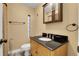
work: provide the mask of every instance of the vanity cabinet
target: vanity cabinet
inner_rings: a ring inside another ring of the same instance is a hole
[[[37,42],[31,39],[30,41],[31,45],[31,55],[34,56],[67,56],[67,43],[63,45],[60,47],[59,47],[56,49],[52,51],[47,48],[43,46]]]

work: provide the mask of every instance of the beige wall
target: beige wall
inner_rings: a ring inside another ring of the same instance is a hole
[[[69,37],[69,41],[68,48],[69,46],[68,51],[68,55],[76,55],[77,51],[77,45],[76,47],[77,43],[77,31],[73,32],[70,32],[66,30],[66,25],[76,22],[77,24],[77,4],[63,4],[63,22],[48,24],[43,24],[43,11],[42,4],[35,9],[33,9],[29,7],[25,6],[27,5],[21,4],[8,4],[8,17],[9,15],[8,20],[17,21],[17,22],[20,21],[25,21],[26,23],[25,25],[21,25],[9,24],[9,28],[8,26],[9,30],[8,29],[9,34],[9,40],[11,41],[10,44],[10,49],[15,49],[20,47],[20,45],[24,43],[29,41],[27,37],[27,16],[29,14],[31,14],[31,18],[32,16],[31,21],[31,36],[40,35],[43,33],[41,32],[46,32],[56,34],[67,35]]]
[[[9,4],[8,5],[8,21],[12,21],[21,22],[25,22],[25,24],[9,24],[8,28],[9,36],[8,35],[9,41],[9,49],[11,50],[19,48],[22,44],[29,42],[29,40],[27,36],[27,25],[28,27],[27,22],[27,16],[30,15],[31,15],[31,35],[33,35],[33,33],[34,27],[33,29],[34,25],[34,21],[35,23],[34,18],[34,9],[26,6],[25,4],[21,4],[17,3],[19,4],[13,4],[15,3],[11,4],[13,3]]]
[[[36,10],[35,8],[36,13],[35,17],[36,15],[35,19],[36,17],[35,21],[36,19],[36,26],[38,26],[34,28],[36,28],[36,35],[40,35],[42,32],[46,32],[56,34],[67,35],[69,38],[68,51],[68,55],[76,55],[77,51],[77,31],[73,32],[70,32],[66,30],[66,27],[68,24],[75,23],[73,22],[77,23],[77,4],[65,4],[67,3],[63,4],[63,22],[56,23],[48,24],[43,24],[43,9],[41,4]],[[38,13],[38,17],[37,15]]]

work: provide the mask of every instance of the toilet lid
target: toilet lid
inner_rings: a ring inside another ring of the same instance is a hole
[[[30,44],[23,44],[21,47],[21,48],[26,49],[30,48]]]

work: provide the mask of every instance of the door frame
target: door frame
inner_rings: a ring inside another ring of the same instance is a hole
[[[8,56],[8,47],[9,49],[8,44],[8,35],[5,34],[8,33],[8,23],[7,20],[8,22],[7,17],[7,3],[2,3],[3,5],[3,40],[7,40],[7,43],[3,43],[3,56]],[[6,23],[7,25],[5,25]],[[5,9],[4,10],[4,8],[5,8]],[[7,38],[6,39],[6,37],[7,37]]]
[[[79,3],[78,5],[78,26],[79,24]],[[78,46],[79,44],[79,36],[78,38]],[[78,30],[78,36],[79,34],[79,28]]]
[[[1,27],[1,35],[0,42],[3,38],[3,5],[4,4],[0,3],[1,13],[1,24],[2,22]],[[1,42],[0,47],[0,54],[1,52],[0,56],[3,56],[3,44]]]

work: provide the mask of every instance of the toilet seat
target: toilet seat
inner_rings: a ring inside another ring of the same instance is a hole
[[[26,43],[28,44],[23,44],[21,47],[22,50],[29,50],[30,48],[30,43]]]

